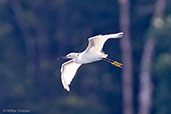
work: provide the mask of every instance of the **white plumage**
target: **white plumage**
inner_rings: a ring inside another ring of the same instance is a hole
[[[71,82],[74,77],[75,73],[76,75],[77,70],[80,66],[82,64],[78,64],[76,63],[72,60],[68,61],[63,64],[62,63],[61,74],[62,83],[64,87],[67,91],[71,91],[70,90],[69,86]]]
[[[87,40],[89,40],[88,48],[87,46],[86,50],[80,53],[69,53],[66,57],[66,58],[70,58],[72,59],[62,64],[61,71],[61,78],[63,86],[67,91],[70,91],[69,84],[70,86],[71,82],[75,75],[79,67],[83,64],[89,63],[101,60],[104,58],[107,58],[108,55],[103,52],[102,49],[104,44],[108,39],[113,38],[121,38],[123,36],[123,32],[120,32],[120,33],[104,35],[99,35],[92,37],[91,37]]]

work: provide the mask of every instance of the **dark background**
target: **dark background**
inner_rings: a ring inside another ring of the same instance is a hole
[[[0,110],[1,114],[4,109],[30,109],[31,114],[123,114],[122,85],[121,74],[123,70],[105,62],[101,61],[81,66],[71,84],[71,91],[69,92],[63,89],[60,77],[60,67],[64,60],[58,61],[55,59],[58,57],[63,56],[71,52],[81,52],[88,46],[88,38],[95,35],[120,32],[121,30],[119,26],[120,20],[119,12],[120,8],[119,4],[117,0],[0,0]],[[170,3],[168,0],[167,2],[163,18],[156,22],[160,27],[160,29],[156,38],[156,43],[151,68],[151,81],[153,86],[151,110],[151,114],[171,114],[171,36],[171,10]],[[130,0],[130,40],[133,51],[132,55],[133,65],[133,102],[134,112],[137,113],[139,104],[138,96],[139,90],[139,83],[140,63],[143,53],[143,49],[148,37],[150,31],[154,31],[150,27],[156,0]],[[116,39],[107,41],[103,49],[109,56],[109,58],[122,62],[120,43],[120,39]]]

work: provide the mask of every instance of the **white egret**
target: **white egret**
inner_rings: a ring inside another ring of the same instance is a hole
[[[123,32],[120,32],[120,33],[104,35],[99,35],[92,37],[88,38],[89,42],[88,46],[83,52],[79,53],[73,53],[75,52],[70,53],[63,58],[67,58],[72,59],[62,64],[61,69],[61,78],[63,86],[67,91],[71,91],[70,90],[69,86],[77,71],[79,67],[83,64],[85,64],[93,62],[102,60],[112,64],[116,66],[121,68],[122,66],[122,64],[115,61],[111,60],[107,58],[108,54],[105,54],[102,50],[104,44],[108,39],[113,38],[121,38],[123,36]]]

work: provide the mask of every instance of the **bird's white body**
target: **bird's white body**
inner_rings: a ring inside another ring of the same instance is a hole
[[[85,64],[93,62],[98,61],[107,56],[104,55],[108,55],[103,53],[104,52],[96,53],[98,54],[92,53],[83,52],[81,53],[80,53],[78,57],[72,60],[76,63],[81,64]]]
[[[106,58],[108,55],[103,52],[102,49],[104,44],[108,39],[113,38],[120,38],[124,35],[123,34],[121,31],[120,33],[104,35],[100,35],[89,38],[89,43],[87,48],[83,52],[79,53],[71,53],[66,56],[67,58],[71,58],[72,59],[68,61],[63,64],[62,63],[61,71],[61,75],[62,83],[65,89],[68,91],[70,90],[69,86],[76,73],[78,68],[83,64],[85,64],[101,60],[104,58]]]

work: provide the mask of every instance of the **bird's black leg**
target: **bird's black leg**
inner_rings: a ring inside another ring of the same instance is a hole
[[[120,68],[122,68],[123,64],[120,63],[116,61],[112,60],[108,58],[103,58],[102,60],[111,64]]]

